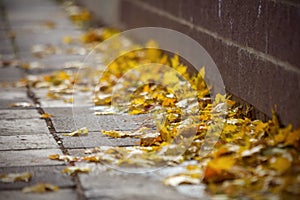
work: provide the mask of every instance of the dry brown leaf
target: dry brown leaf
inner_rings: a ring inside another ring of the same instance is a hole
[[[88,133],[88,128],[84,127],[82,128],[81,128],[71,133],[65,133],[61,135],[66,136],[70,136],[72,137],[77,136],[81,136],[89,134]]]
[[[163,182],[165,185],[176,186],[183,184],[200,184],[200,178],[199,174],[179,174],[165,178]]]
[[[66,155],[52,154],[53,155],[49,155],[48,158],[52,160],[56,160],[63,161],[72,162],[77,161],[80,159],[77,157]]]
[[[61,172],[66,173],[69,175],[74,175],[80,173],[87,173],[91,171],[91,168],[89,167],[84,167],[80,166],[82,167],[76,166],[69,166],[67,167]]]
[[[52,117],[54,116],[48,113],[45,113],[41,115],[40,118],[43,119],[47,119]]]
[[[25,173],[12,173],[4,174],[0,175],[0,181],[2,182],[11,183],[15,182],[20,181],[28,182],[32,177],[32,174],[28,172],[23,172]]]
[[[34,106],[30,103],[26,102],[18,102],[10,104],[10,107],[20,107],[24,108],[28,107],[32,107]]]
[[[59,187],[52,184],[46,183],[40,183],[32,186],[24,187],[22,190],[23,193],[44,193],[50,191],[58,191],[59,189]]]

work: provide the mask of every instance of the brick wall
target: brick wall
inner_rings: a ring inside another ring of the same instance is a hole
[[[242,100],[254,106],[259,111],[270,117],[275,104],[279,115],[284,125],[291,122],[296,126],[300,126],[300,0],[294,0],[120,0],[118,6],[119,24],[123,24],[126,29],[148,26],[163,27],[173,29],[186,34],[198,41],[209,53],[217,64],[223,78],[227,91]]]

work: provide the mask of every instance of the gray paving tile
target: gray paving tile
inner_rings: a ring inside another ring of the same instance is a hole
[[[23,110],[33,109],[35,108],[34,105],[33,105],[29,107],[24,108],[18,107],[11,107],[12,104],[20,102],[26,102],[30,104],[32,104],[32,101],[26,98],[26,99],[21,98],[11,99],[1,99],[0,97],[0,109],[25,109]]]
[[[21,109],[20,107],[16,108],[11,108],[11,104],[19,102],[26,102],[32,104],[32,101],[27,97],[26,90],[23,88],[2,87],[1,87],[0,88],[0,109]],[[32,106],[31,108],[33,108]],[[28,109],[27,107],[26,109]]]
[[[27,193],[25,194],[20,191],[14,191],[16,190],[10,191],[0,191],[0,194],[1,198],[8,200],[17,200],[15,199],[22,200],[55,200],[60,199],[69,200],[73,200],[77,198],[76,191],[73,189],[62,189],[56,192],[50,192],[42,194],[36,193]]]
[[[145,125],[145,121],[148,121],[149,116],[137,115],[113,115],[101,116],[89,115],[68,115],[64,117],[52,117],[52,121],[57,132],[68,132],[76,130],[83,127],[88,127],[89,131],[112,130],[135,130]]]
[[[85,107],[92,107],[93,105],[92,101],[90,100],[90,96],[86,93],[79,93],[81,94],[76,93],[72,95],[62,95],[63,98],[69,98],[73,97],[75,99],[76,103],[67,103],[62,100],[64,99],[57,99],[59,100],[51,99],[47,98],[48,89],[41,88],[39,89],[33,89],[33,91],[38,98],[40,98],[39,100],[41,105],[44,109],[51,108],[62,108],[67,107],[71,109],[75,108],[75,111],[77,111],[76,107],[80,107],[78,108]],[[80,111],[81,113],[83,109],[80,109]]]
[[[20,3],[20,1],[12,0],[14,1],[9,1],[5,0],[4,4],[5,4],[7,12],[7,17],[12,27],[16,26],[23,25],[31,21],[45,20],[52,20],[61,27],[65,26],[71,27],[73,26],[66,16],[66,14],[62,11],[64,10],[57,5],[56,5],[54,1],[40,1],[32,2],[32,0],[28,1],[25,2],[27,3]]]
[[[139,142],[139,139],[129,138],[111,138],[106,136],[99,132],[89,132],[87,136],[75,137],[64,136],[60,135],[62,139],[65,148],[89,148],[103,146],[132,146]]]
[[[34,62],[39,64],[40,68],[32,69],[27,70],[26,73],[29,74],[39,74],[50,73],[54,71],[61,70],[63,70],[67,63],[74,62],[82,62],[85,56],[77,55],[53,55],[45,57],[38,59],[37,58],[33,56],[31,52],[27,52],[27,53],[20,54],[21,61],[24,62],[28,63],[32,63]],[[78,70],[74,68],[73,70],[77,71]]]
[[[24,32],[20,31],[16,32],[16,42],[19,51],[31,51],[31,48],[35,45],[47,44],[51,44],[53,47],[62,48],[65,46],[62,42],[64,36],[72,34],[72,37],[80,36],[81,32],[76,33],[78,32],[72,31],[73,32],[67,31],[60,31],[52,30],[52,31],[41,33],[36,33]]]
[[[17,81],[21,79],[22,77],[22,72],[19,68],[13,67],[6,67],[4,68],[0,68],[0,81],[2,82],[7,81],[5,82],[10,81]]]
[[[17,99],[28,99],[26,92],[26,90],[25,89],[13,88],[0,88],[0,99],[12,100]]]
[[[38,119],[40,116],[40,114],[38,114],[37,110],[33,109],[19,109],[15,108],[17,109],[6,109],[0,110],[0,120],[3,119],[31,119],[33,118]]]
[[[26,183],[26,182],[4,183],[0,182],[0,190],[13,189],[21,189],[26,186],[36,184],[41,182],[54,184],[60,187],[70,187],[74,186],[74,184],[72,180],[72,177],[66,174],[60,172],[66,167],[64,166],[27,166],[23,167],[10,167],[0,168],[0,174],[12,173],[16,173],[29,172],[33,175],[30,181]]]
[[[25,119],[2,119],[4,120],[0,120],[0,125],[1,123],[0,130],[0,135],[3,136],[15,135],[34,134],[45,133],[49,133],[45,120],[39,119],[29,119],[31,120]]]
[[[3,150],[16,150],[41,149],[45,149],[58,148],[58,146],[55,141],[52,135],[48,134],[37,134],[33,135],[26,135],[6,136],[0,136],[0,151]]]
[[[159,199],[192,199],[192,198],[184,196],[177,192],[174,188],[168,187],[164,185],[158,181],[152,180],[147,177],[136,174],[123,173],[119,173],[115,175],[105,172],[94,171],[88,174],[83,174],[79,175],[80,180],[83,184],[84,194],[89,199],[99,199],[103,198],[120,200],[123,199]]]
[[[41,150],[33,150],[13,151],[0,151],[0,161],[1,159],[0,167],[24,166],[39,166],[52,165],[56,165],[63,164],[63,162],[54,160],[47,159],[50,154],[61,154],[61,151],[58,149],[43,149]]]

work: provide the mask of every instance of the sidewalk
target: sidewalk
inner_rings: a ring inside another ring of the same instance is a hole
[[[1,199],[135,199],[191,199],[179,193],[175,189],[163,185],[158,179],[159,174],[151,173],[143,175],[121,172],[100,164],[92,165],[98,169],[86,174],[79,174],[71,176],[60,172],[69,164],[62,161],[51,160],[47,157],[52,154],[76,155],[84,153],[85,148],[92,148],[100,145],[104,146],[129,146],[134,144],[135,139],[109,139],[104,136],[99,136],[99,130],[103,129],[110,130],[116,129],[123,130],[130,130],[135,129],[141,125],[143,119],[133,116],[120,115],[116,116],[99,116],[98,124],[92,124],[94,119],[83,113],[79,116],[82,123],[89,127],[89,134],[81,140],[73,137],[63,137],[62,134],[76,130],[72,113],[72,105],[61,101],[49,100],[45,98],[46,89],[38,89],[19,87],[13,87],[11,84],[31,74],[41,74],[61,69],[65,62],[82,60],[85,55],[71,54],[54,54],[38,59],[32,54],[31,49],[34,45],[53,45],[65,48],[62,38],[67,35],[79,36],[82,32],[75,27],[69,19],[62,7],[54,1],[48,0],[28,0],[24,1],[14,0],[1,0],[0,43],[1,41],[0,52],[3,60],[9,60],[18,59],[21,63],[38,61],[47,67],[43,68],[31,69],[23,69],[12,63],[7,66],[0,68],[0,80],[2,85],[0,91],[0,174],[28,172],[32,173],[32,179],[28,182],[0,183],[0,193]],[[31,193],[25,194],[21,192],[22,187],[34,185],[41,182],[48,183],[61,187],[59,191],[40,194]],[[27,107],[11,107],[17,102],[28,103]],[[45,119],[40,119],[40,115],[44,113],[50,113],[53,117]],[[14,38],[13,43],[9,35]]]

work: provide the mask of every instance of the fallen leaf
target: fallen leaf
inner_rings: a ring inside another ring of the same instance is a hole
[[[98,115],[112,115],[117,113],[113,111],[103,111],[99,112],[101,111],[97,111],[93,114]]]
[[[177,174],[179,175],[170,176],[163,180],[163,183],[166,185],[173,186],[177,186],[183,184],[200,184],[200,175],[198,174],[193,174],[195,175],[189,174]]]
[[[208,167],[215,169],[217,172],[221,172],[223,170],[228,170],[235,164],[236,160],[235,158],[228,156],[222,156],[224,157],[219,157],[215,158],[208,163]]]
[[[300,126],[299,128],[289,133],[288,134],[287,136],[284,144],[287,145],[293,145],[297,147],[298,145],[299,147],[300,135]]]
[[[85,167],[73,166],[69,166],[67,167],[61,172],[66,173],[69,175],[74,175],[80,173],[87,173],[91,171],[91,168],[89,167]]]
[[[0,181],[2,182],[11,183],[19,181],[22,181],[27,182],[31,179],[32,175],[32,174],[28,172],[23,172],[25,173],[12,173],[4,174],[0,175]]]
[[[24,108],[28,107],[32,107],[34,106],[30,103],[26,102],[18,102],[10,104],[10,107],[20,107]]]
[[[77,136],[81,136],[89,134],[88,133],[88,128],[84,127],[82,128],[81,128],[71,133],[65,133],[61,135],[66,136],[70,136],[72,137]]]
[[[280,173],[284,173],[287,169],[289,169],[291,165],[291,161],[288,159],[284,157],[279,157],[275,158],[272,158],[270,161],[270,166],[273,170],[274,169]]]
[[[147,136],[146,130],[150,129],[146,127],[142,127],[136,131],[117,131],[113,130],[107,131],[103,130],[101,131],[102,133],[111,137],[117,138],[130,137],[140,138],[145,136],[146,134]],[[149,134],[149,136],[152,136],[152,134]]]
[[[52,117],[54,116],[48,113],[45,113],[41,115],[40,118],[43,119],[47,119]]]
[[[80,159],[77,157],[67,155],[53,154],[51,155],[49,155],[48,158],[52,160],[56,160],[63,161],[72,162],[77,161]]]
[[[52,184],[46,183],[40,183],[32,186],[24,187],[22,190],[23,193],[44,193],[50,191],[58,191],[59,189],[59,187]]]

